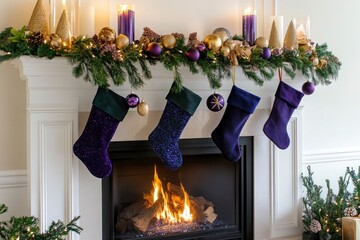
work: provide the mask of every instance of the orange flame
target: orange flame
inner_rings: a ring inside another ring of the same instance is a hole
[[[160,199],[164,200],[163,201],[163,205],[159,208],[159,210],[156,214],[156,218],[159,220],[163,220],[168,223],[191,222],[193,218],[193,214],[191,213],[191,209],[189,196],[182,184],[180,183],[182,191],[184,198],[179,200],[180,199],[176,199],[169,197],[169,193],[165,191],[163,187],[162,188],[162,183],[158,176],[155,165],[154,172],[154,178],[152,183],[153,187],[151,191],[151,198],[146,199],[151,203],[149,204],[153,204]]]

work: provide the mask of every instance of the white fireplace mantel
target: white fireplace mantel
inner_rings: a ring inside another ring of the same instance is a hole
[[[58,57],[51,60],[28,57],[22,57],[12,62],[19,70],[21,79],[26,81],[27,141],[27,161],[30,211],[32,215],[39,217],[41,229],[45,229],[53,220],[59,219],[68,221],[77,215],[81,215],[80,224],[84,229],[80,236],[74,234],[68,239],[100,240],[102,235],[101,216],[101,180],[91,177],[82,164],[72,153],[72,146],[79,136],[79,112],[90,112],[91,104],[97,88],[90,83],[72,77],[72,67],[65,58]],[[236,85],[262,98],[254,114],[250,117],[242,134],[254,136],[255,151],[254,156],[255,174],[255,224],[255,240],[283,238],[296,239],[302,233],[300,201],[301,194],[299,180],[301,168],[301,108],[295,111],[288,125],[288,130],[291,140],[291,146],[285,151],[277,149],[266,137],[262,132],[262,127],[269,114],[278,80],[266,82],[263,87],[255,86],[253,82],[246,79],[238,70]],[[172,81],[172,73],[158,65],[150,67],[154,78],[147,82],[145,87],[137,92],[148,104],[151,110],[161,111],[166,103],[164,98],[170,88]],[[218,118],[210,119],[206,104],[206,98],[213,93],[205,76],[200,75],[191,75],[185,68],[181,70],[185,86],[200,95],[203,99],[197,111],[199,115],[194,115],[193,120],[189,122],[190,128],[198,128],[203,129],[205,119],[210,122],[206,125],[216,126]],[[222,88],[218,92],[226,98],[232,85],[231,79],[224,79]],[[111,86],[112,90],[123,96],[129,94],[131,90],[129,84],[119,87]],[[200,133],[196,132],[184,134],[189,138],[202,137],[208,137],[210,133]],[[302,78],[290,83],[297,88],[303,83]],[[145,127],[148,122],[144,120],[141,126],[130,126],[134,128]]]

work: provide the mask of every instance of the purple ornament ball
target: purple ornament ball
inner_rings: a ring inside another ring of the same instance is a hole
[[[156,42],[153,42],[149,43],[146,49],[146,51],[149,55],[153,57],[157,57],[160,56],[160,55],[162,51],[160,44]]]
[[[204,43],[200,43],[196,45],[196,49],[200,51],[201,52],[205,51],[206,47]]]
[[[128,95],[127,94],[126,99],[127,103],[130,108],[134,108],[138,106],[140,102],[140,99],[136,94],[132,93]]]
[[[220,111],[224,106],[225,105],[225,101],[223,97],[219,94],[215,93],[211,95],[207,98],[207,106],[211,111],[216,112]]]
[[[265,59],[270,59],[271,55],[271,52],[270,48],[265,47],[264,46],[263,51],[262,57]]]
[[[306,95],[311,95],[315,90],[315,86],[312,82],[309,81],[305,82],[302,86],[302,92]]]
[[[198,60],[200,58],[200,54],[199,50],[195,49],[197,48],[193,48],[191,49],[186,52],[186,57],[187,55],[188,59],[194,62]]]

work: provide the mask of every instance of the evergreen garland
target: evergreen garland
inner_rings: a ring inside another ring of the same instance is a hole
[[[229,56],[225,56],[220,52],[215,52],[207,48],[202,52],[199,60],[194,62],[189,59],[185,53],[194,46],[185,43],[185,39],[181,34],[177,34],[175,47],[171,49],[164,48],[160,56],[154,58],[146,52],[146,43],[137,40],[133,43],[121,49],[117,49],[114,44],[102,43],[96,34],[93,38],[79,37],[73,40],[70,48],[64,45],[58,46],[53,44],[52,40],[38,32],[34,33],[26,31],[26,26],[21,29],[7,28],[0,33],[0,50],[6,53],[0,56],[0,63],[6,61],[26,55],[51,59],[56,56],[66,57],[73,66],[72,74],[77,78],[81,78],[92,83],[97,86],[109,87],[109,78],[117,86],[122,85],[127,79],[133,89],[137,89],[144,85],[144,80],[152,79],[152,74],[148,65],[162,64],[167,70],[172,71],[175,83],[174,92],[182,91],[182,82],[181,67],[186,67],[193,74],[203,74],[209,81],[210,88],[215,89],[222,88],[221,79],[231,77],[231,67],[238,65],[242,70],[245,76],[261,87],[264,82],[273,79],[276,72],[281,68],[292,80],[298,71],[316,85],[321,84],[325,85],[330,84],[332,80],[337,78],[341,65],[340,61],[329,51],[326,44],[316,44],[310,51],[298,50],[273,49],[270,59],[263,59],[261,48],[252,47],[250,56],[239,54],[235,56],[237,63],[233,62]],[[150,38],[148,40],[160,42],[161,36],[154,33],[156,37]],[[314,57],[319,59],[319,64],[313,64]],[[236,40],[241,39],[236,35],[232,39]]]
[[[10,221],[0,221],[0,240],[63,240],[70,232],[74,232],[78,234],[82,231],[82,228],[78,226],[76,222],[77,222],[80,217],[76,217],[67,224],[60,221],[55,222],[53,221],[45,232],[41,234],[39,227],[39,220],[34,217],[11,217]],[[8,208],[2,203],[0,206],[0,214],[7,212]]]

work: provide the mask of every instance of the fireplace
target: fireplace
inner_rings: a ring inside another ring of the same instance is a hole
[[[52,220],[57,219],[69,221],[75,216],[81,216],[79,223],[84,229],[80,236],[73,234],[68,240],[97,240],[103,238],[102,181],[92,176],[81,162],[73,155],[72,146],[79,136],[86,121],[96,89],[91,84],[74,78],[71,71],[72,67],[63,57],[50,60],[25,56],[13,62],[14,66],[19,69],[20,76],[26,83],[27,107],[28,191],[29,214],[39,218],[41,230],[45,230]],[[253,136],[255,149],[252,160],[254,185],[253,203],[253,215],[244,218],[251,219],[241,224],[253,223],[253,239],[300,239],[303,228],[301,224],[301,185],[299,180],[301,172],[302,109],[298,108],[294,113],[288,126],[291,144],[287,150],[280,150],[274,146],[261,130],[269,115],[274,93],[277,85],[276,81],[265,82],[263,87],[258,87],[244,77],[240,68],[236,74],[240,79],[236,82],[241,88],[261,97],[261,101],[253,115],[249,119],[240,136]],[[165,98],[171,85],[172,73],[157,65],[152,67],[153,78],[144,89],[144,97],[151,108],[148,118],[139,117],[136,111],[130,111],[113,138],[114,142],[120,141],[123,145],[127,141],[145,140],[156,126],[164,108]],[[221,119],[221,113],[211,113],[206,106],[206,100],[202,102],[184,130],[182,137],[187,139],[208,138]],[[201,75],[194,75],[182,68],[185,85],[205,99],[210,95],[208,87],[204,85],[205,77]],[[226,79],[218,93],[226,97],[232,86],[232,82]],[[132,90],[126,83],[123,87],[110,87],[120,95],[125,96]],[[290,81],[284,79],[284,81],[300,88],[305,79]],[[152,163],[149,167],[153,172],[154,162],[160,168],[161,164],[152,159]],[[246,231],[251,228],[242,227],[239,223],[240,228]],[[241,236],[248,236],[248,232],[242,232]],[[199,194],[188,189],[191,195]],[[220,210],[215,205],[215,210],[218,215]],[[227,162],[221,159],[215,162]],[[105,227],[112,227],[109,222]],[[108,203],[109,209],[114,207]],[[160,177],[165,177],[159,171]],[[210,200],[211,196],[205,196]],[[295,238],[288,236],[300,236]]]
[[[184,159],[182,167],[177,171],[168,170],[154,153],[147,141],[123,141],[111,142],[109,149],[109,155],[113,164],[113,173],[107,178],[103,179],[102,184],[103,228],[103,239],[253,239],[253,137],[240,137],[243,154],[241,160],[236,163],[232,163],[223,158],[219,150],[210,138],[181,139],[179,145]],[[189,195],[202,198],[213,203],[216,219],[211,221],[205,221],[201,223],[183,224],[178,228],[173,222],[171,226],[172,231],[151,229],[146,231],[124,229],[120,232],[115,226],[121,213],[130,205],[138,202],[142,195],[151,189],[154,171],[154,164],[160,179],[164,183],[169,182],[174,185],[183,185]]]

